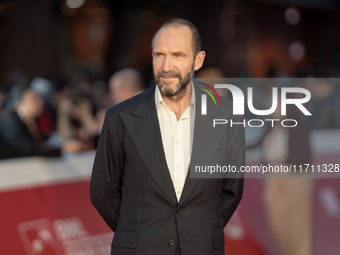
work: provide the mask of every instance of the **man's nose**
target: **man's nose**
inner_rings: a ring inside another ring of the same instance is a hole
[[[164,60],[163,61],[162,67],[163,71],[167,72],[172,70],[173,69],[173,65],[170,57],[169,56],[165,56]]]

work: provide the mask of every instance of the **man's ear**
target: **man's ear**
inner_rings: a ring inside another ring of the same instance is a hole
[[[201,51],[198,53],[197,54],[195,58],[194,69],[196,71],[198,70],[202,67],[205,57],[206,54],[205,51]]]

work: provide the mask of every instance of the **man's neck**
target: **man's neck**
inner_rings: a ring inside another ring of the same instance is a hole
[[[178,121],[186,109],[190,106],[191,98],[191,84],[189,83],[186,88],[183,92],[185,92],[181,95],[178,95],[174,97],[170,97],[166,95],[162,94],[163,101],[166,103],[175,114],[176,116],[176,118]]]

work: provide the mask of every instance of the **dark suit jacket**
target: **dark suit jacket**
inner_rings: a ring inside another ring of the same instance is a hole
[[[111,255],[160,255],[174,254],[189,255],[205,255],[224,254],[224,236],[223,229],[234,212],[241,199],[243,187],[243,178],[227,178],[221,179],[191,178],[189,173],[179,203],[177,200],[165,158],[155,104],[155,85],[144,92],[108,110],[98,146],[91,179],[90,190],[91,201],[108,225],[115,233],[112,243]],[[244,163],[245,153],[244,130],[241,124],[231,128],[226,125],[216,128],[212,128],[212,118],[219,118],[241,120],[232,116],[232,105],[228,100],[223,101],[223,106],[216,106],[208,102],[208,115],[201,117],[200,108],[200,101],[201,90],[195,89],[197,101],[192,155],[189,172],[194,168],[196,164],[217,165],[226,165],[230,164],[238,167]]]

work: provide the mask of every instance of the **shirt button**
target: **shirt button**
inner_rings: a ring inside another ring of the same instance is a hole
[[[170,246],[174,246],[175,245],[175,241],[173,240],[169,240],[169,244]]]
[[[177,164],[177,168],[180,168],[179,164],[178,166]]]
[[[180,194],[180,192],[181,191],[177,190],[177,194]]]

